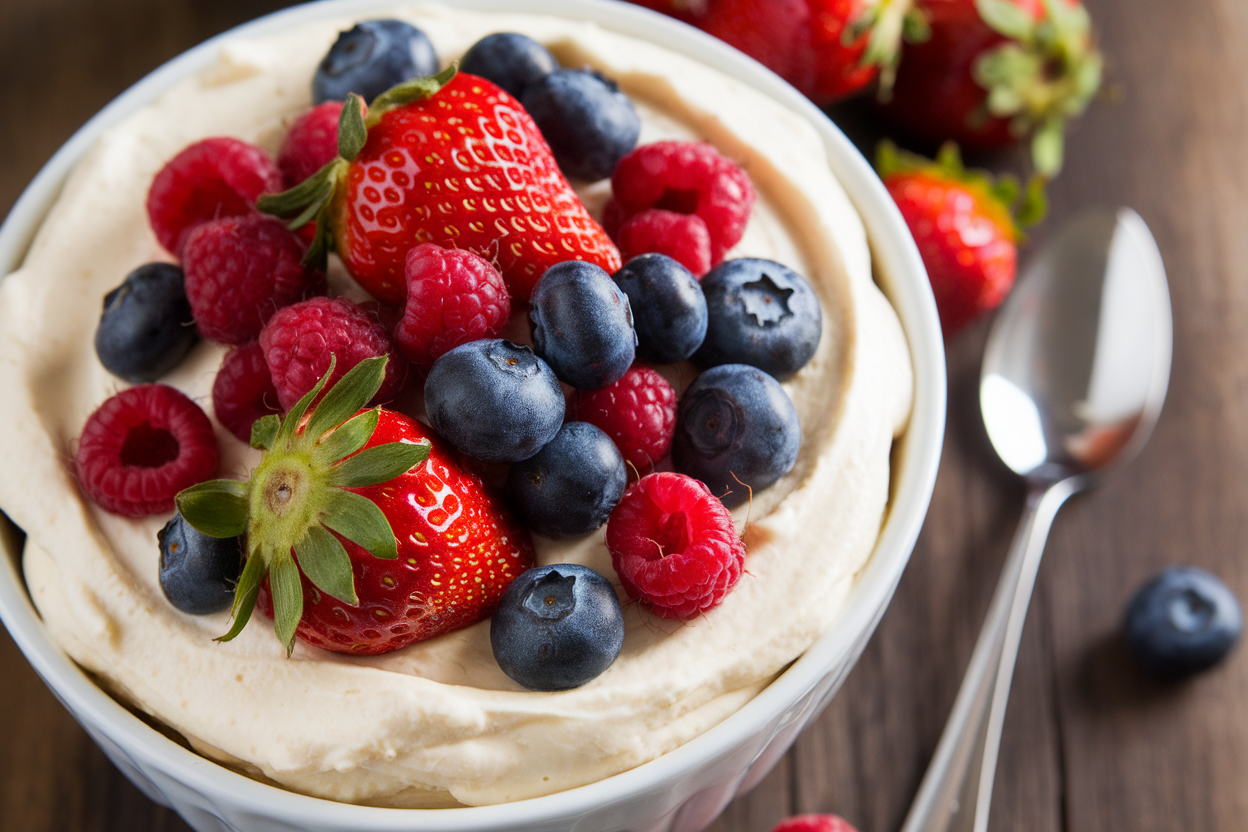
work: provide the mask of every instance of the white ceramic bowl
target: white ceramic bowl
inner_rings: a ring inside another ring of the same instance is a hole
[[[880,282],[896,308],[909,340],[916,378],[915,403],[910,425],[895,455],[895,492],[877,548],[854,588],[837,627],[818,641],[772,684],[725,721],[661,758],[595,783],[548,796],[495,806],[436,810],[383,809],[342,804],[293,793],[243,777],[193,753],[147,726],[99,688],[52,643],[29,599],[20,574],[18,536],[6,521],[0,533],[0,618],[39,674],[113,761],[149,797],[178,811],[198,832],[287,832],[425,830],[460,832],[475,830],[695,832],[709,824],[735,795],[756,785],[832,697],[860,654],[889,602],[917,537],[934,484],[944,428],[945,392],[943,341],[925,270],[901,217],[871,168],[847,139],[817,108],[768,70],[725,45],[686,26],[627,4],[594,0],[459,0],[459,5],[476,9],[544,13],[595,21],[602,26],[679,51],[755,87],[809,119],[823,139],[831,166],[865,221]],[[215,59],[219,39],[239,35],[258,36],[317,18],[368,14],[392,5],[394,0],[328,0],[269,15],[202,44],[148,75],[89,121],[57,153],[30,184],[0,228],[0,276],[15,270],[71,168],[101,133]]]

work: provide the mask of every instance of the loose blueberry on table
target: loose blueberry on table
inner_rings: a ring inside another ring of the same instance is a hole
[[[1242,630],[1242,613],[1234,593],[1216,577],[1204,570],[1191,567],[1170,567],[1145,584],[1130,601],[1125,618],[1125,633],[1128,646],[1146,669],[1157,677],[1171,679],[1185,677],[1212,667],[1224,659],[1237,642]]]

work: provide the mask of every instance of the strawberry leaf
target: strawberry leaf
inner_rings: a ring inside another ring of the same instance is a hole
[[[404,473],[428,458],[430,445],[404,442],[392,442],[366,449],[337,463],[330,471],[329,484],[340,487],[365,487],[386,482]]]
[[[314,410],[305,431],[306,435],[317,438],[332,428],[338,426],[362,409],[381,387],[389,357],[383,355],[362,360],[344,374],[323,397]]]
[[[313,459],[317,464],[330,465],[361,449],[371,437],[378,423],[379,417],[379,410],[375,408],[350,418],[321,441],[313,451]]]
[[[999,34],[1020,42],[1026,42],[1032,37],[1035,26],[1031,17],[1024,9],[1009,0],[975,0],[976,9],[984,23]]]
[[[248,483],[225,479],[206,481],[187,488],[177,494],[175,500],[178,510],[191,526],[205,535],[217,538],[229,538],[239,536],[247,530],[248,518]]]
[[[250,447],[260,450],[268,450],[272,448],[276,439],[281,423],[280,417],[275,414],[268,414],[256,420],[252,426]]]
[[[338,150],[339,156],[349,162],[354,160],[367,142],[368,133],[363,113],[364,102],[360,96],[352,92],[348,96],[341,111],[338,126]]]
[[[1032,138],[1032,157],[1038,174],[1051,179],[1060,169],[1063,162],[1063,154],[1064,120],[1059,117],[1052,117],[1044,123]]]
[[[214,640],[221,642],[232,641],[246,626],[254,609],[263,578],[268,570],[264,559],[258,551],[253,551],[247,560],[235,591],[232,613],[232,626],[226,634]]]
[[[270,568],[269,576],[274,608],[274,628],[279,639],[286,648],[288,658],[293,651],[295,632],[303,612],[303,596],[302,585],[298,567],[288,550],[277,554]]]
[[[318,199],[328,182],[332,191],[337,164],[337,160],[331,160],[315,173],[297,185],[285,191],[274,194],[262,194],[257,200],[257,208],[262,212],[285,218],[299,214],[305,207]]]
[[[341,542],[323,526],[315,525],[309,528],[306,535],[295,548],[299,565],[310,581],[323,592],[347,604],[358,606],[359,600],[355,590],[350,559]]]
[[[312,388],[299,400],[282,421],[275,443],[280,442],[288,443],[294,438],[296,431],[308,408],[320,393],[333,373],[336,365],[336,356],[331,352],[329,366],[325,373]]]
[[[443,88],[458,73],[458,65],[454,63],[435,75],[417,77],[400,83],[381,93],[370,103],[367,115],[364,120],[365,125],[370,128],[378,123],[383,115],[387,112],[415,101],[430,98]]]
[[[364,496],[346,490],[337,490],[328,501],[321,519],[324,525],[367,550],[376,557],[386,559],[397,559],[397,543],[392,529],[386,516],[376,504]]]

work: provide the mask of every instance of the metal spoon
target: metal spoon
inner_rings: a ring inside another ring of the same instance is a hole
[[[1027,505],[953,709],[901,832],[985,832],[1005,710],[1023,625],[1047,534],[1057,511],[1068,497],[1099,482],[1104,474],[1132,459],[1145,443],[1159,415],[1168,383],[1172,346],[1171,310],[1164,269],[1155,241],[1141,217],[1126,208],[1082,214],[1065,226],[1031,264],[994,322],[981,371],[980,404],[987,433],[1000,458],[1027,482]]]

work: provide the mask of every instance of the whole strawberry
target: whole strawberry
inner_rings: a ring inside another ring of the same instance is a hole
[[[401,414],[379,408],[359,410],[381,387],[386,358],[363,360],[325,393],[314,409],[308,409],[325,387],[334,367],[281,421],[275,415],[261,419],[253,430],[252,444],[265,452],[249,481],[215,480],[182,491],[176,500],[183,517],[199,531],[218,538],[247,534],[248,558],[235,593],[233,625],[222,641],[233,639],[246,624],[257,602],[273,615],[275,631],[290,654],[296,636],[328,650],[367,655],[390,651],[488,617],[509,581],[533,564],[533,549],[526,531],[514,523],[476,477],[461,470],[423,426]]]
[[[997,148],[1028,137],[1031,141],[1033,162],[1038,173],[1051,178],[1062,167],[1064,122],[1082,113],[1101,84],[1102,59],[1093,42],[1089,15],[1078,0],[917,0],[929,33],[925,41],[906,45],[886,112],[898,123],[921,137],[936,141],[952,140],[967,148]]]
[[[261,209],[302,223],[317,218],[317,240],[309,251],[310,259],[322,258],[332,232],[333,245],[354,278],[379,300],[399,305],[405,298],[404,266],[407,252],[421,242],[468,250],[496,264],[515,298],[527,300],[536,281],[548,267],[565,260],[586,260],[611,272],[620,266],[619,253],[564,178],[539,131],[517,100],[493,83],[451,68],[435,76],[414,79],[388,90],[372,102],[364,119],[359,97],[348,99],[338,128],[340,160],[284,194],[266,196],[259,202]]]
[[[935,162],[898,150],[889,143],[881,144],[876,167],[914,237],[930,279],[944,334],[948,337],[983,312],[996,308],[1009,292],[1015,278],[1019,225],[1038,221],[1044,212],[1043,197],[1036,179],[1023,199],[1017,220],[1011,213],[1011,206],[1020,199],[1018,183],[1006,176],[995,182],[984,172],[964,170],[955,145],[945,145]]]

